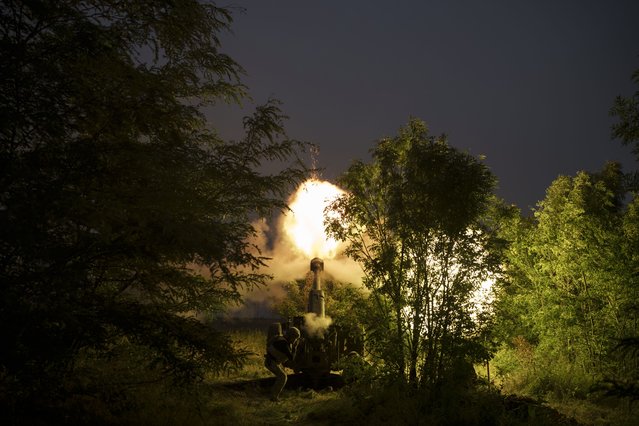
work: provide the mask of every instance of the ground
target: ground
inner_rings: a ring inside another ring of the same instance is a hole
[[[265,335],[264,331],[257,329],[251,331],[243,330],[233,332],[238,344],[253,353],[242,370],[226,376],[213,379],[206,385],[212,396],[207,418],[201,418],[202,424],[257,425],[281,425],[285,424],[308,425],[334,425],[364,422],[368,426],[379,424],[389,424],[389,419],[384,419],[378,407],[386,403],[392,407],[396,403],[364,396],[354,397],[348,387],[342,389],[338,386],[317,390],[311,389],[296,376],[291,376],[279,402],[270,402],[268,391],[272,376],[263,366]],[[629,405],[627,413],[620,413],[619,406],[612,410],[600,405],[586,404],[582,401],[544,402],[517,395],[503,395],[494,387],[489,386],[479,398],[480,406],[485,400],[502,411],[495,417],[488,416],[489,423],[482,422],[478,416],[483,415],[481,409],[469,412],[467,419],[472,419],[472,424],[488,424],[496,418],[500,424],[527,425],[547,424],[552,425],[634,425],[633,414],[637,410]],[[439,424],[445,424],[444,416],[431,416],[427,424],[432,424],[433,418]],[[395,413],[403,413],[402,408],[397,408]]]
[[[332,390],[290,389],[284,391],[279,401],[274,402],[269,399],[268,388],[257,382],[235,386],[216,386],[215,392],[217,399],[214,405],[216,407],[213,411],[218,413],[225,423],[220,424],[239,425],[280,425],[285,424],[308,425],[326,425],[341,424],[335,418],[325,417],[321,412],[329,405],[336,402],[341,397],[340,393]]]

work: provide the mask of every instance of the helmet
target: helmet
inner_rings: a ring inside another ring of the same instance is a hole
[[[290,327],[286,330],[285,335],[286,339],[290,341],[295,340],[300,338],[301,334],[299,329],[295,327]]]

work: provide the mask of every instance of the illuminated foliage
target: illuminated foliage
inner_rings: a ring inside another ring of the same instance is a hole
[[[372,291],[370,298],[376,321],[367,331],[371,350],[383,360],[392,372],[412,383],[429,387],[452,375],[460,364],[471,362],[486,355],[477,341],[479,334],[477,318],[473,318],[471,299],[494,265],[486,249],[490,241],[490,234],[482,225],[480,220],[489,203],[494,179],[487,167],[470,155],[450,147],[444,139],[429,136],[425,123],[412,119],[407,126],[401,129],[397,137],[381,140],[374,149],[372,163],[355,162],[339,182],[347,193],[331,206],[338,216],[328,220],[328,228],[336,237],[349,243],[347,254],[362,264],[366,275],[363,283]]]
[[[285,138],[278,103],[269,102],[244,121],[245,138],[231,143],[219,139],[201,109],[216,102],[238,100],[244,95],[240,66],[219,51],[218,35],[231,25],[230,11],[210,3],[191,0],[167,1],[25,1],[3,0],[0,4],[0,207],[0,274],[2,285],[0,304],[0,369],[3,375],[37,387],[60,385],[59,379],[73,369],[73,359],[84,347],[107,351],[118,342],[129,341],[150,349],[149,364],[164,366],[164,371],[188,380],[202,373],[200,367],[222,368],[240,359],[227,338],[194,318],[195,312],[220,310],[227,302],[239,299],[238,289],[263,283],[264,276],[253,271],[263,263],[246,242],[254,232],[250,220],[284,208],[287,191],[301,180],[303,171],[297,167],[266,174],[261,166],[268,161],[293,159],[300,145]]]
[[[612,125],[612,137],[620,139],[623,144],[631,146],[636,159],[639,160],[639,88],[633,95],[628,97],[618,96],[615,101],[610,111],[610,115],[617,117],[617,122]],[[639,172],[636,171],[627,175],[627,184],[630,191],[639,192]],[[639,69],[633,73],[632,78],[635,84],[639,86]]]
[[[633,151],[635,155],[639,158],[639,89],[633,96],[629,97],[618,96],[615,101],[613,106],[610,111],[611,115],[616,116],[619,121],[613,125],[612,129],[614,137],[621,139],[622,143],[626,145],[634,144]],[[635,70],[632,77],[634,82],[639,86],[639,70]]]
[[[574,177],[559,176],[548,189],[545,198],[540,203],[532,221],[518,221],[508,238],[513,242],[507,251],[509,284],[501,303],[500,311],[513,340],[524,338],[533,343],[534,355],[526,368],[538,371],[538,377],[529,377],[532,382],[543,376],[560,378],[543,385],[531,384],[535,392],[555,391],[564,396],[577,392],[585,393],[589,385],[611,374],[627,377],[636,374],[636,366],[613,357],[614,349],[621,339],[636,334],[637,314],[636,306],[639,295],[637,276],[636,240],[633,236],[637,223],[633,213],[636,209],[636,199],[625,209],[621,201],[623,194],[623,175],[618,164],[609,162],[601,173],[591,174],[582,171]]]

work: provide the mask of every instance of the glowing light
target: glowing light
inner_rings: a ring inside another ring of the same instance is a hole
[[[284,216],[282,225],[286,235],[296,248],[308,258],[318,257],[328,259],[335,257],[339,252],[341,246],[340,242],[326,236],[324,228],[324,210],[334,200],[345,192],[329,182],[312,179],[303,183],[293,195],[289,201],[290,211]]]

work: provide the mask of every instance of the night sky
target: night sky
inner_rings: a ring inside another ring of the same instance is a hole
[[[282,110],[290,117],[287,126],[289,136],[319,145],[318,166],[324,168],[322,178],[333,181],[356,159],[367,160],[376,140],[393,135],[412,116],[425,120],[434,135],[448,133],[450,145],[475,155],[485,154],[486,162],[498,179],[498,195],[526,211],[544,197],[545,190],[558,175],[573,175],[579,170],[598,171],[608,159],[621,161],[626,172],[637,168],[630,149],[611,139],[609,111],[617,95],[631,96],[637,89],[631,81],[631,73],[639,67],[639,0],[433,1],[352,1],[234,0],[230,5],[247,9],[234,14],[233,33],[222,36],[222,50],[242,65],[247,73],[244,80],[254,101],[244,103],[248,110],[274,96],[283,102]],[[224,138],[238,138],[242,112],[238,107],[220,106],[212,111],[211,120]]]

